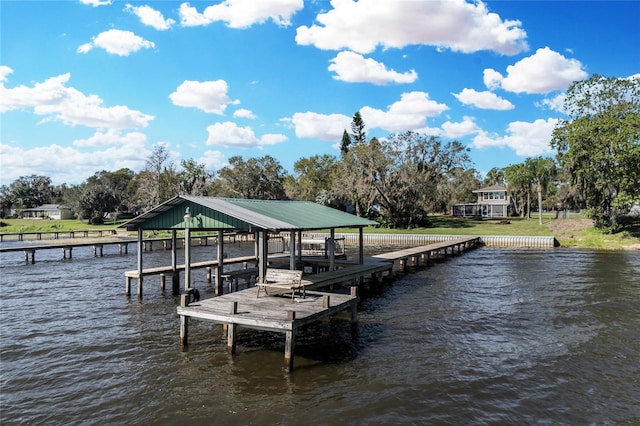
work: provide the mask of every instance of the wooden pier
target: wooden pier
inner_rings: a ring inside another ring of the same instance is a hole
[[[0,248],[0,253],[17,252],[24,252],[26,263],[35,263],[35,253],[39,250],[48,250],[55,249],[62,250],[63,255],[63,259],[73,259],[73,249],[81,247],[93,247],[93,257],[103,257],[103,246],[117,245],[119,254],[128,254],[128,245],[137,242],[134,240],[122,240],[118,241],[107,241],[101,242],[79,243],[75,242],[71,243],[44,244],[30,245],[27,246],[23,245],[12,247],[4,247]]]
[[[297,330],[306,325],[319,321],[327,320],[341,312],[349,311],[353,327],[357,321],[357,288],[353,287],[350,295],[315,292],[307,292],[306,297],[293,303],[290,297],[271,296],[256,298],[256,289],[252,288],[188,304],[189,294],[184,294],[181,298],[181,305],[176,309],[180,319],[180,344],[187,347],[189,334],[188,330],[189,318],[203,319],[226,325],[227,334],[227,351],[232,354],[236,352],[236,336],[238,327],[285,333],[284,368],[289,372],[293,370],[294,349]]]
[[[384,275],[391,279],[396,263],[398,272],[407,272],[410,267],[427,266],[430,260],[443,259],[449,256],[457,255],[480,245],[479,237],[464,237],[452,240],[380,254],[364,259],[363,264],[344,261],[334,263],[337,269],[324,271],[305,275],[296,288],[304,290],[297,297],[289,283],[283,283],[282,288],[289,287],[291,291],[282,290],[279,294],[274,294],[270,291],[268,296],[259,297],[259,288],[253,287],[189,304],[189,294],[183,294],[177,312],[180,317],[180,343],[184,346],[188,345],[188,318],[195,318],[214,321],[225,325],[227,332],[227,349],[231,354],[236,352],[236,330],[237,326],[253,329],[285,333],[284,366],[286,371],[292,371],[296,331],[302,326],[326,319],[343,311],[350,310],[352,325],[357,323],[358,286],[368,280],[376,282]],[[304,266],[311,266],[316,271],[328,265],[327,259],[303,257],[300,264]],[[350,295],[328,292],[319,292],[315,290],[347,283],[351,289]]]

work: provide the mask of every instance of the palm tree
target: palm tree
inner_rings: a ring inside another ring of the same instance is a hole
[[[543,188],[546,188],[550,180],[554,178],[557,172],[556,165],[552,158],[535,157],[537,158],[526,158],[525,165],[532,179],[532,183],[535,184],[538,198],[539,224],[542,224],[542,194]]]

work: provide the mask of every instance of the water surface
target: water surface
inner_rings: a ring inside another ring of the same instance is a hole
[[[392,284],[365,293],[360,304],[358,335],[352,336],[347,321],[332,320],[330,337],[323,339],[320,327],[311,326],[298,335],[294,373],[283,372],[284,335],[250,330],[241,330],[236,356],[227,355],[221,327],[204,321],[191,320],[189,349],[180,351],[176,296],[160,291],[158,277],[146,278],[143,301],[124,297],[124,270],[135,269],[135,250],[118,256],[116,247],[105,248],[105,257],[93,259],[92,248],[76,249],[72,260],[62,260],[59,250],[37,252],[36,265],[24,264],[22,253],[2,254],[0,270],[1,361],[0,416],[3,424],[199,424],[494,424],[599,424],[640,422],[640,253],[569,250],[517,250],[479,249],[396,279]],[[145,267],[170,263],[170,251],[145,252]],[[213,297],[212,290],[206,287],[203,270],[195,270],[194,283],[205,297]],[[215,247],[194,247],[195,261],[215,257]],[[242,243],[231,245],[231,256],[252,252],[252,246]]]

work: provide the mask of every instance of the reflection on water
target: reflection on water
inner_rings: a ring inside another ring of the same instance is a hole
[[[74,260],[61,260],[57,251],[39,253],[36,265],[25,264],[21,253],[3,254],[0,270],[1,357],[0,406],[1,424],[183,424],[187,418],[190,424],[313,424],[536,423],[591,424],[640,421],[640,304],[640,252],[602,252],[567,250],[505,250],[479,249],[396,279],[391,285],[366,292],[360,304],[358,336],[352,337],[346,321],[333,320],[329,337],[324,341],[320,327],[311,326],[298,336],[294,374],[282,371],[284,339],[283,335],[249,330],[240,331],[237,355],[227,355],[221,327],[204,321],[192,321],[189,350],[181,351],[178,342],[177,299],[169,293],[162,294],[154,277],[145,280],[144,301],[124,297],[124,270],[135,269],[135,254],[121,255],[105,252],[105,258],[95,259],[88,253],[74,252]],[[146,266],[170,263],[170,252],[145,253]],[[195,284],[206,298],[214,295],[206,286],[204,271],[193,271]],[[194,248],[195,261],[214,257],[216,247]],[[253,250],[252,245],[231,245],[231,256]]]

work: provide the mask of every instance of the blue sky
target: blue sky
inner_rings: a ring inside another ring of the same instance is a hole
[[[640,1],[491,1],[471,3],[460,0],[351,0],[311,1],[294,0],[158,1],[135,2],[100,0],[36,1],[1,0],[0,5],[0,184],[8,185],[20,176],[35,174],[50,176],[55,184],[79,184],[99,170],[113,171],[125,167],[140,172],[156,144],[165,143],[178,170],[181,159],[196,159],[213,172],[224,166],[231,156],[253,157],[272,156],[290,173],[297,159],[324,154],[339,155],[340,138],[357,110],[361,112],[369,139],[409,130],[460,141],[470,149],[474,167],[482,173],[522,161],[529,156],[553,155],[548,143],[555,123],[564,117],[560,107],[569,84],[596,74],[624,78],[640,73]]]

